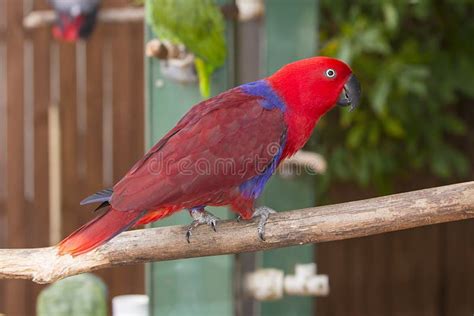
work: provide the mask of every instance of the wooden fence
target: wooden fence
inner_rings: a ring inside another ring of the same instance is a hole
[[[89,208],[79,206],[80,199],[99,189],[112,185],[143,153],[144,110],[143,89],[143,23],[99,24],[90,41],[73,44],[58,43],[53,39],[49,27],[25,31],[22,25],[23,17],[32,10],[48,9],[46,0],[0,0],[0,247],[38,247],[52,245],[93,216]],[[26,281],[0,281],[0,312],[9,315],[33,315],[36,297],[41,287]],[[110,270],[98,273],[108,284],[110,296],[144,292],[143,267],[135,266]],[[131,5],[129,0],[103,0],[103,7],[114,7]]]

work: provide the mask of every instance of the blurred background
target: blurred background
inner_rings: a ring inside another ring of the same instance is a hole
[[[336,56],[348,62],[360,80],[364,91],[361,106],[353,112],[334,110],[323,118],[305,149],[322,154],[328,166],[323,174],[292,179],[274,179],[262,201],[279,210],[336,203],[466,181],[474,178],[474,46],[471,41],[474,31],[474,2],[467,0],[346,1],[338,0],[246,0],[263,4],[264,12],[244,21],[225,13],[227,58],[225,65],[213,75],[212,93],[265,76],[291,60],[318,55]],[[144,44],[154,37],[152,29],[142,22],[98,23],[90,39],[67,43],[54,40],[49,27],[24,28],[22,19],[33,11],[51,9],[45,0],[0,0],[0,248],[42,247],[52,245],[94,216],[90,210],[78,204],[82,198],[99,189],[113,185],[152,144],[193,104],[201,99],[196,83],[178,83],[162,74],[163,61],[145,57]],[[171,315],[471,315],[474,311],[474,221],[469,220],[375,236],[294,248],[262,254],[230,256],[153,264],[147,267],[134,266],[104,270],[97,273],[106,283],[109,296],[146,293],[150,295],[153,314]],[[318,273],[329,276],[330,293],[326,297],[286,299],[279,302],[257,303],[244,299],[238,281],[247,272],[260,266],[281,268],[287,273],[293,272],[295,263],[317,262]],[[30,282],[0,280],[0,312],[9,315],[34,315],[37,294],[45,287]],[[129,7],[136,4],[128,0],[103,0],[101,9]],[[234,8],[234,1],[218,1],[220,7]],[[207,271],[196,282],[192,282],[197,271]]]

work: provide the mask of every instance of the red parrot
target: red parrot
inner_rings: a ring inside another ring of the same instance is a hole
[[[56,21],[52,31],[55,38],[62,41],[73,42],[80,38],[85,39],[91,34],[94,28],[101,0],[49,0],[49,2],[56,12]]]
[[[307,142],[317,121],[336,104],[353,108],[357,106],[360,98],[360,84],[347,64],[336,59],[325,57],[313,57],[288,64],[267,78],[236,87],[195,105],[183,117],[113,188],[101,191],[83,200],[80,204],[103,203],[98,207],[106,207],[105,212],[74,232],[59,244],[59,254],[79,255],[96,248],[128,228],[156,221],[183,209],[187,209],[194,220],[189,227],[186,235],[188,242],[193,228],[201,224],[209,224],[215,229],[218,218],[206,211],[204,207],[228,205],[244,220],[259,216],[258,231],[260,238],[264,241],[264,227],[270,213],[275,212],[267,207],[254,208],[254,202],[261,194],[265,185],[283,159],[292,155]]]

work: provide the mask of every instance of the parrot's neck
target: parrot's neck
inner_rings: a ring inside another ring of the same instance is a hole
[[[304,104],[295,107],[296,102],[301,102],[301,100],[294,100],[291,107],[278,90],[274,89],[268,80],[261,80],[249,83],[240,86],[246,94],[253,95],[262,97],[260,105],[268,110],[277,109],[283,112],[287,128],[286,142],[280,160],[290,156],[303,147],[308,140],[317,121],[323,113],[308,113],[312,111],[305,110]]]
[[[323,98],[313,95],[315,93],[302,88],[297,81],[271,80],[275,78],[269,78],[268,81],[273,90],[277,93],[286,106],[286,110],[284,114],[285,121],[287,125],[287,143],[281,158],[284,159],[294,154],[304,146],[309,139],[316,124],[319,120],[333,106]]]
[[[285,105],[286,110],[284,114],[285,122],[287,126],[287,141],[282,156],[282,160],[294,154],[304,146],[309,139],[316,124],[322,115],[323,115],[328,111],[319,111],[318,107],[307,107],[302,98],[290,98],[286,95],[275,89]]]
[[[287,143],[282,155],[282,160],[293,155],[304,146],[309,139],[317,121],[318,120],[302,119],[298,117],[292,119],[289,113],[285,116],[285,120],[288,126],[287,139]]]

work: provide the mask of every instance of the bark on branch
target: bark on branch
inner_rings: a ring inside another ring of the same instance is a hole
[[[226,221],[219,223],[217,233],[204,226],[194,229],[190,245],[185,240],[185,226],[177,226],[139,230],[123,233],[105,245],[89,253],[75,257],[58,255],[55,247],[32,249],[0,249],[0,278],[30,279],[38,283],[48,283],[68,276],[113,266],[158,261],[265,250],[303,244],[345,239],[389,232],[427,225],[472,218],[474,217],[474,181],[446,186],[346,203],[279,213],[271,216],[266,228],[266,242],[260,241],[257,236],[255,222],[246,222]]]

